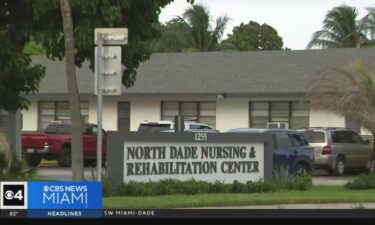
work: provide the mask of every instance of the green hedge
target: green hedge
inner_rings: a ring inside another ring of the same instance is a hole
[[[111,193],[111,195],[120,196],[150,196],[163,195],[184,194],[195,195],[193,194],[214,193],[248,193],[273,192],[287,190],[297,190],[306,191],[312,189],[312,177],[308,176],[303,177],[296,177],[292,179],[284,180],[279,180],[263,181],[244,183],[235,182],[232,184],[227,184],[217,181],[213,183],[202,181],[198,181],[193,179],[185,181],[181,181],[174,179],[167,179],[156,182],[148,181],[150,182],[140,182],[130,181],[129,183],[125,183]]]
[[[364,189],[375,189],[375,174],[371,173],[369,174],[363,174],[359,175],[356,179],[351,182],[348,182],[345,186],[346,188],[351,189],[363,190]]]

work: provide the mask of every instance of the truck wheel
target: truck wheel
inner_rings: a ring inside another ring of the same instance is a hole
[[[332,171],[334,175],[339,176],[340,176],[344,175],[346,167],[345,169],[345,161],[344,157],[340,156],[338,156],[335,163],[335,167]]]
[[[25,160],[28,166],[32,167],[36,167],[40,164],[41,160],[41,156],[36,155],[32,154],[26,154],[25,156]]]
[[[71,165],[71,149],[66,147],[62,148],[62,149],[58,159],[58,163],[60,167],[70,167]]]

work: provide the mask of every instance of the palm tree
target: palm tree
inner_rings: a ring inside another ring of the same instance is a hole
[[[366,68],[360,62],[354,62],[349,69],[329,69],[325,70],[321,77],[312,82],[308,96],[312,108],[321,110],[325,110],[339,114],[356,122],[370,131],[375,141],[375,83],[373,74],[370,74]],[[375,168],[375,143],[374,141],[373,147],[372,168]]]
[[[229,20],[228,16],[220,17],[216,20],[215,28],[212,28],[210,24],[210,17],[208,9],[201,5],[193,5],[192,7],[187,9],[184,13],[182,17],[178,17],[172,21],[181,24],[181,31],[182,35],[183,33],[181,42],[183,46],[187,48],[191,48],[201,52],[208,51],[217,50],[219,46],[219,43],[225,29],[226,25]]]
[[[333,9],[328,12],[323,22],[323,29],[314,33],[311,40],[306,48],[318,47],[325,48],[354,48],[363,46],[368,40],[365,33],[365,26],[364,20],[357,20],[358,12],[356,8],[344,5],[332,8]]]
[[[153,40],[149,42],[149,48],[150,48],[152,52],[156,53],[175,52],[180,52],[184,51],[185,46],[182,45],[181,38],[182,40],[184,35],[183,31],[186,30],[183,28],[183,24],[176,22],[172,20],[165,25],[159,24],[156,27],[159,32],[160,32],[160,36],[156,39]]]

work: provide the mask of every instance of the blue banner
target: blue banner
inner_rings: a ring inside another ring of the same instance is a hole
[[[79,209],[83,210],[98,209],[102,209],[102,186],[101,182],[28,182],[28,186],[27,190],[28,196],[28,209],[52,209],[56,210],[61,209]]]

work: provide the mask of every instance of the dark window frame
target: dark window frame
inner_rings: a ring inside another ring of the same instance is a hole
[[[195,116],[196,114],[196,119],[192,120],[198,123],[206,123],[201,119],[204,117],[210,117],[215,118],[214,124],[207,124],[213,127],[213,129],[216,128],[216,122],[217,102],[215,101],[161,101],[160,108],[160,119],[163,120],[166,116],[163,114],[164,104],[169,102],[173,102],[178,104],[178,110],[177,108],[178,114],[178,115],[182,115],[182,107],[183,103],[195,103],[196,105],[196,111]],[[202,116],[201,113],[202,107],[201,105],[205,103],[214,103],[215,105],[215,115],[213,116]],[[189,119],[188,117],[184,119]]]
[[[298,103],[300,101],[249,101],[248,104],[249,111],[248,113],[249,123],[249,127],[253,127],[253,119],[256,118],[261,118],[261,116],[253,116],[252,114],[253,110],[253,106],[252,103],[260,102],[265,103],[267,103],[268,108],[267,109],[267,115],[265,116],[263,116],[263,118],[267,118],[267,122],[272,122],[272,117],[271,113],[272,109],[272,103],[277,102],[281,102],[288,103],[288,119],[287,123],[288,123],[290,130],[293,126],[293,109],[294,111],[293,105],[294,103]],[[308,118],[310,118],[310,114],[309,112]],[[307,109],[310,110],[310,108]]]

